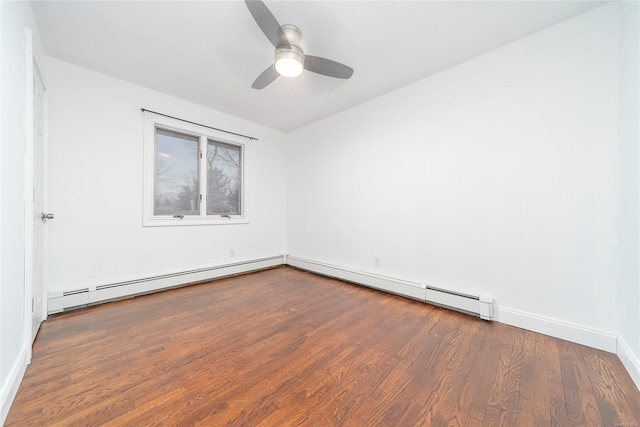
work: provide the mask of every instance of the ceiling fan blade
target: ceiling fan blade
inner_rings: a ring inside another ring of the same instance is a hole
[[[345,79],[349,79],[352,75],[354,71],[353,69],[343,64],[325,58],[307,55],[305,55],[304,62],[304,68],[309,71],[331,77]]]
[[[254,89],[263,89],[274,81],[279,77],[279,73],[276,71],[274,66],[271,65],[265,69],[257,78],[253,83],[251,87]]]
[[[262,31],[272,44],[276,47],[285,45],[289,45],[289,41],[281,28],[281,26],[263,1],[259,0],[244,0],[252,16]]]

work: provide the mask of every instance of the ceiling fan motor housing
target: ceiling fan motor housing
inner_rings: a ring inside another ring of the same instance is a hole
[[[304,53],[300,45],[302,37],[302,33],[300,29],[294,25],[290,24],[281,25],[281,28],[285,35],[289,43],[289,45],[278,46],[275,51],[275,62],[284,58],[289,58],[298,61],[304,67]]]
[[[281,29],[284,33],[289,43],[290,44],[299,47],[301,42],[302,37],[302,33],[300,29],[296,26],[291,24],[285,24],[281,26]]]

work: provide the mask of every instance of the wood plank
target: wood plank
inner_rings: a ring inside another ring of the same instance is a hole
[[[520,424],[521,390],[521,379],[524,355],[524,345],[525,331],[513,328],[510,334],[504,338],[509,342],[505,342],[499,357],[498,363],[493,370],[494,376],[488,401],[484,411],[483,426],[515,426]]]
[[[584,363],[584,360],[580,346],[570,343],[566,341],[558,340],[558,344],[559,361],[561,369],[562,383],[569,426],[591,426],[596,427],[602,425],[602,420],[598,406],[593,391],[589,377],[588,370]]]
[[[615,356],[497,323],[488,323],[462,314],[290,268],[284,267],[93,307],[52,317],[44,322],[34,346],[33,358],[6,421],[5,426],[132,425],[302,425],[306,426],[419,425],[483,426],[576,425],[607,425],[609,421],[633,422],[639,418],[640,394]]]
[[[491,361],[496,361],[501,349],[501,346],[491,342],[490,338],[497,325],[493,323],[481,322],[468,348],[465,359],[469,360],[468,368],[463,375],[462,387],[459,391],[457,399],[449,404],[450,410],[446,424],[453,427],[474,426],[480,426],[483,418],[477,416],[484,414],[478,408],[484,408],[489,393],[485,386],[490,375],[488,366],[491,366]]]
[[[424,425],[444,425],[452,416],[452,412],[457,411],[459,398],[478,355],[477,350],[482,345],[477,334],[478,328],[490,325],[479,319],[472,321],[460,314],[460,319],[452,318],[453,324],[457,326],[448,337],[442,337],[442,341],[447,343],[444,353],[433,356],[442,361],[442,366],[431,371],[429,376],[430,380],[425,382],[425,386],[415,390],[408,388],[405,398],[411,403],[398,420],[397,425],[405,425],[416,421]]]
[[[451,318],[441,317],[431,324],[426,326],[424,331],[418,335],[419,341],[413,340],[401,348],[392,370],[378,384],[372,385],[374,389],[370,399],[363,403],[358,420],[361,425],[400,425],[402,417],[414,404],[426,401],[434,384],[438,381],[441,372],[445,370],[448,363],[447,354],[450,339],[456,335],[460,325]]]
[[[638,407],[639,398],[633,394],[627,398],[628,388],[630,387],[628,374],[624,370],[619,359],[615,355],[599,350],[583,346],[581,348],[584,361],[588,369],[588,374],[599,410],[604,425],[622,426],[640,422],[640,411]]]
[[[392,356],[400,351],[405,345],[409,345],[419,330],[429,328],[432,322],[424,322],[425,317],[420,317],[416,319],[407,318],[407,312],[400,316],[392,310],[387,313],[381,313],[385,322],[375,323],[368,322],[370,315],[365,318],[363,323],[367,325],[368,333],[359,334],[363,339],[356,342],[353,349],[359,353],[358,358],[338,364],[340,375],[334,377],[335,381],[329,384],[324,382],[321,394],[313,407],[313,414],[304,414],[304,418],[310,422],[325,422],[340,423],[345,419],[357,420],[359,415],[363,412],[362,405],[371,401],[377,385],[391,372],[396,368],[397,360]],[[408,300],[402,300],[403,304],[415,305],[420,303]],[[399,329],[394,325],[403,324],[408,326]],[[281,419],[278,425],[292,418]],[[293,417],[293,422],[297,422],[297,418]],[[310,398],[317,397],[311,393]],[[331,366],[337,365],[332,362]],[[323,382],[320,376],[319,381]]]
[[[556,340],[550,337],[527,331],[525,337],[525,349],[520,396],[522,404],[522,410],[523,423],[535,426],[558,426],[563,427],[568,425],[568,421],[563,390],[557,386],[562,380],[560,370]]]

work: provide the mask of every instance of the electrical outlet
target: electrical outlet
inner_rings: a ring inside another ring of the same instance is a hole
[[[229,254],[231,258],[235,257],[236,255],[236,250],[234,249],[230,249]]]
[[[375,256],[374,259],[374,267],[380,267],[381,265],[381,258],[379,256]]]

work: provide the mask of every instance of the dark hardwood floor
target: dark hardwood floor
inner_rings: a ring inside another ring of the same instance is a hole
[[[189,426],[196,425],[219,426],[342,426],[640,426],[640,394],[616,355],[501,324],[488,322],[407,299],[284,267],[107,304],[51,317],[43,325],[34,346],[33,358],[7,419],[6,426]]]

